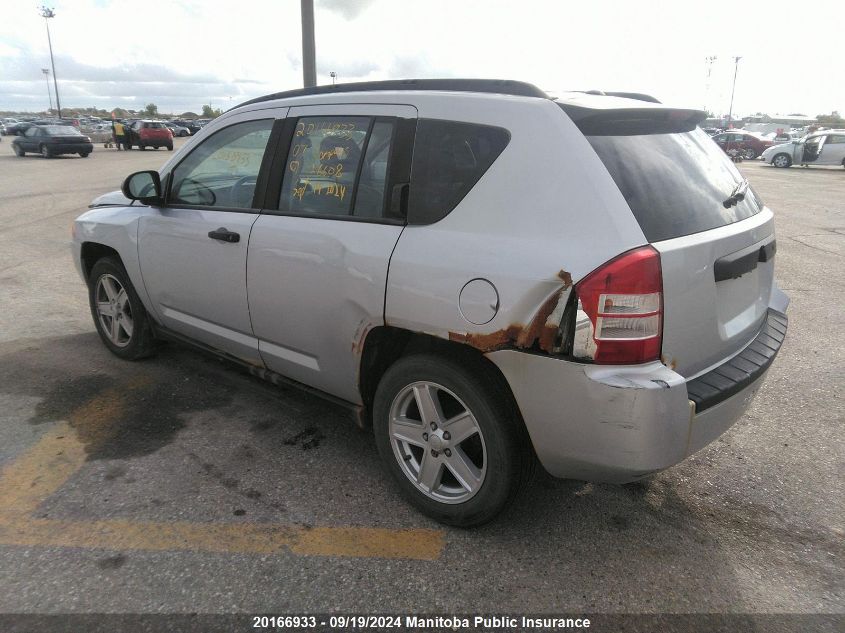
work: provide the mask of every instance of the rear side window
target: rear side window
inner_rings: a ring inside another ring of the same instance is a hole
[[[408,221],[412,224],[430,224],[438,221],[452,211],[474,186],[505,148],[510,140],[510,133],[503,128],[444,120],[421,119],[418,123],[414,146],[408,209]]]
[[[759,212],[763,206],[750,187],[743,201],[727,208],[723,205],[743,178],[723,151],[700,128],[685,132],[659,134],[603,135],[588,135],[587,139],[603,162],[631,209],[649,242],[661,241],[712,229],[745,219]]]

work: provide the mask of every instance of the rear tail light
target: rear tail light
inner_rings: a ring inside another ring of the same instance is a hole
[[[663,296],[662,291],[662,277],[659,254],[652,246],[646,246],[626,253],[610,261],[588,275],[575,286],[580,308],[589,317],[592,337],[595,347],[592,355],[594,362],[602,364],[636,364],[659,359],[662,339]]]

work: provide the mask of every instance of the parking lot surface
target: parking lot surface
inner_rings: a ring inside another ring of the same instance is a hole
[[[0,152],[0,612],[417,612],[621,612],[845,613],[843,458],[843,292],[845,288],[845,169],[776,169],[749,161],[740,167],[777,217],[776,275],[791,299],[789,336],[750,412],[731,431],[692,458],[640,485],[614,486],[555,480],[541,473],[527,495],[493,524],[472,531],[446,528],[421,516],[404,503],[381,469],[371,435],[354,427],[347,412],[312,396],[264,384],[225,363],[173,344],[138,364],[119,361],[99,342],[88,310],[86,289],[73,268],[69,248],[71,222],[97,194],[116,189],[128,172],[159,167],[171,154],[163,150],[119,152],[98,147],[89,158],[15,158],[5,137]]]

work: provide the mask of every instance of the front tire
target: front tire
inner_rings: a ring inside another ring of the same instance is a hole
[[[46,145],[42,144],[39,149],[40,149],[40,153],[42,157],[46,159],[48,158],[52,158],[53,155],[51,151]]]
[[[18,146],[13,146],[13,150],[15,154],[19,157],[22,157],[27,153]]]
[[[757,156],[757,155],[756,151],[752,148],[747,148],[744,153],[744,158],[747,160],[754,160]]]
[[[80,151],[79,156],[83,158],[87,158],[89,156],[89,152],[81,152]]]
[[[168,151],[173,151],[173,146],[172,144],[168,144],[167,147]]]
[[[146,145],[142,143],[139,143],[138,146],[141,151],[146,150]]]
[[[773,157],[772,162],[772,166],[780,168],[787,168],[792,165],[792,161],[791,157],[787,154],[781,153]]]
[[[135,360],[151,355],[154,350],[155,341],[148,316],[121,262],[111,257],[99,259],[94,265],[89,276],[89,304],[94,322],[101,339],[107,348],[118,357],[128,360]]]
[[[434,355],[416,355],[403,358],[390,367],[381,379],[375,395],[373,423],[377,448],[384,464],[398,485],[403,496],[421,512],[442,523],[463,527],[479,525],[491,520],[509,504],[531,477],[535,458],[521,418],[502,378],[480,360],[472,359],[464,363]]]

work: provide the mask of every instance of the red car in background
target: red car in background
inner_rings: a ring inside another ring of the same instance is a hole
[[[140,120],[134,122],[129,128],[129,149],[133,146],[137,146],[142,150],[151,147],[155,148],[164,147],[171,151],[173,150],[173,136],[171,131],[163,122],[159,121]]]
[[[732,150],[738,150],[741,156],[748,160],[756,159],[764,150],[773,145],[772,141],[757,134],[741,130],[730,130],[711,137],[727,154]]]

